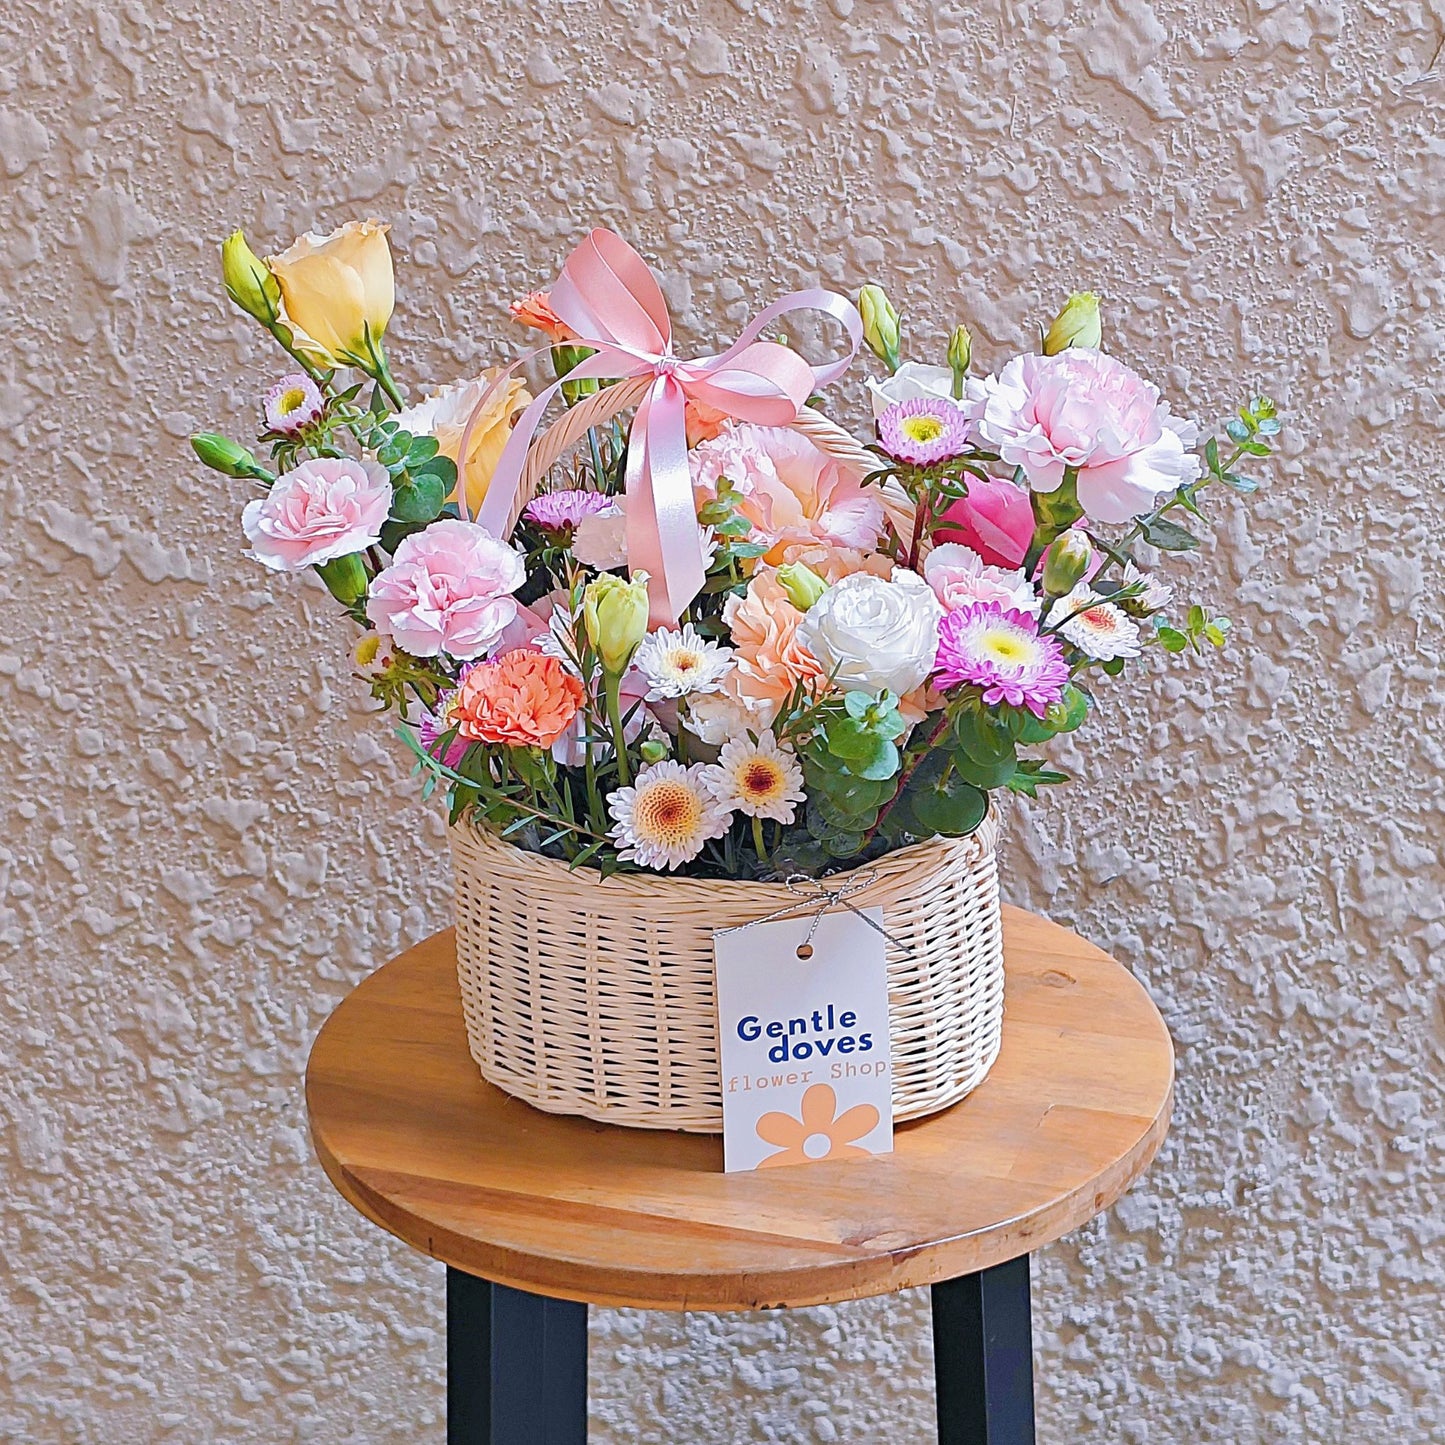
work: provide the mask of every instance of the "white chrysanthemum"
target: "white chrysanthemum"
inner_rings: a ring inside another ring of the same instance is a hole
[[[771,819],[784,824],[793,822],[796,804],[805,799],[802,771],[793,753],[780,745],[772,731],[763,731],[757,742],[746,736],[732,739],[723,746],[716,764],[708,768],[705,775],[706,786],[721,803],[748,816]]]
[[[1054,603],[1048,614],[1047,625],[1056,629],[1061,636],[1092,658],[1103,661],[1140,655],[1141,647],[1139,628],[1118,606],[1102,598],[1081,583]]]
[[[690,622],[679,630],[661,628],[647,636],[634,655],[633,664],[648,681],[650,700],[673,699],[693,694],[714,692],[733,663],[731,651],[702,637]]]
[[[1147,612],[1161,611],[1172,599],[1174,592],[1173,586],[1160,580],[1151,573],[1139,571],[1131,561],[1126,565],[1122,580],[1125,587],[1140,585],[1141,591],[1130,600],[1131,605]]]
[[[608,799],[608,809],[615,822],[609,834],[618,846],[620,857],[654,869],[673,869],[697,856],[707,841],[728,831],[731,812],[715,798],[704,782],[705,765],[697,764],[687,767],[670,759],[647,767],[638,774],[634,785],[617,789]]]

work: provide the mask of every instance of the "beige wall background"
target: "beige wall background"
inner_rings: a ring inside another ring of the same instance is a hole
[[[1175,1133],[1128,1200],[1035,1263],[1040,1440],[1058,1445],[1445,1439],[1445,1188],[1441,1160],[1442,731],[1441,627],[1445,147],[1441,0],[977,0],[623,0],[529,5],[439,0],[293,0],[285,6],[14,0],[0,11],[0,596],[0,716],[6,774],[0,842],[0,1439],[19,1442],[407,1442],[442,1439],[442,1272],[365,1225],[326,1186],[309,1152],[300,1081],[310,1039],[350,984],[449,915],[442,828],[349,677],[348,634],[319,588],[274,582],[240,555],[240,494],[199,469],[185,434],[217,421],[244,433],[279,362],[219,299],[216,243],[236,223],[268,250],[305,228],[373,214],[393,221],[402,299],[391,339],[400,374],[444,382],[518,347],[504,304],[550,275],[589,223],[611,223],[660,262],[683,334],[699,343],[728,335],[780,289],[884,277],[907,302],[920,345],[966,316],[984,364],[1003,360],[1074,286],[1103,290],[1112,347],[1204,419],[1265,388],[1289,410],[1285,455],[1252,505],[1225,500],[1216,541],[1182,571],[1239,618],[1237,641],[1219,666],[1177,665],[1111,697],[1084,750],[1060,750],[1083,781],[1043,805],[1012,809],[1006,892],[1109,947],[1151,986],[1179,1043]],[[593,1315],[594,1438],[603,1444],[923,1441],[933,1420],[925,1296],[778,1316]]]

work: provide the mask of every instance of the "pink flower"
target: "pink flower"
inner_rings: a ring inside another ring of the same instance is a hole
[[[604,511],[613,504],[612,497],[596,491],[571,489],[539,494],[524,509],[524,516],[545,531],[570,534],[584,519]]]
[[[520,610],[511,594],[526,580],[523,557],[475,523],[445,518],[402,540],[389,566],[373,579],[367,604],[367,617],[378,630],[390,633],[399,647],[416,656],[429,657],[444,652],[459,660],[471,660],[491,652],[501,641]]]
[[[324,398],[313,380],[303,373],[292,373],[283,377],[266,392],[263,399],[263,414],[266,427],[270,430],[288,436],[295,436],[320,419],[325,409]]]
[[[1072,347],[1051,357],[1029,353],[1015,358],[985,384],[987,396],[978,431],[1008,465],[1023,468],[1033,491],[1052,492],[1062,483],[1066,466],[1078,469],[1077,496],[1091,520],[1119,524],[1149,510],[1158,495],[1199,477],[1202,463],[1189,450],[1198,438],[1197,425],[1171,416],[1157,389],[1115,359],[1093,349]]]
[[[940,625],[933,686],[945,691],[966,683],[980,688],[982,701],[990,706],[1002,703],[1043,716],[1050,705],[1060,701],[1071,672],[1056,637],[1040,634],[1034,616],[993,603],[974,603],[947,614]]]
[[[345,458],[307,459],[279,477],[265,497],[248,503],[242,512],[242,527],[256,558],[272,570],[295,571],[359,552],[377,543],[391,506],[392,490],[386,470],[377,464]]]
[[[919,397],[891,403],[877,420],[879,438],[883,449],[896,460],[922,467],[930,466],[963,453],[968,443],[969,417],[949,398]]]
[[[1020,568],[1011,570],[986,565],[976,551],[957,543],[944,543],[933,548],[923,563],[923,575],[946,610],[950,612],[973,602],[993,602],[1035,615],[1041,611],[1042,601]]]
[[[1034,534],[1034,519],[1029,493],[1007,481],[969,478],[967,497],[951,504],[942,514],[947,524],[934,532],[937,541],[962,543],[976,552],[987,565],[1011,569],[1020,567],[1025,559]]]
[[[878,490],[863,485],[807,439],[791,429],[742,425],[725,428],[716,438],[703,441],[688,455],[695,487],[706,496],[715,496],[720,480],[725,479],[741,494],[740,511],[752,525],[754,540],[766,543],[771,551],[761,560],[776,564],[789,543],[822,542],[866,552],[874,550],[882,533],[884,514]]]

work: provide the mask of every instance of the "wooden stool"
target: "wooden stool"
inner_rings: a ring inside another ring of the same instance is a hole
[[[720,1138],[621,1128],[540,1112],[483,1082],[468,1053],[457,989],[452,932],[442,932],[379,969],[345,999],[323,1027],[308,1062],[307,1097],[314,1147],[333,1185],[368,1219],[448,1266],[448,1445],[578,1445],[586,1440],[586,1304],[718,1311],[809,1306],[931,1285],[940,1445],[1024,1445],[1034,1439],[1028,1254],[1108,1208],[1142,1172],[1166,1135],[1172,1098],[1173,1050],[1163,1021],[1141,985],[1119,964],[1069,931],[1017,909],[1006,909],[1006,1018],[1001,1056],[983,1086],[949,1111],[897,1128],[895,1153],[872,1160],[724,1175]]]

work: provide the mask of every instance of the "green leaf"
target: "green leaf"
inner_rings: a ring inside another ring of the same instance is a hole
[[[1247,455],[1266,457],[1272,453],[1268,444],[1252,440],[1242,443],[1242,449]]]
[[[953,747],[948,751],[955,767],[964,780],[984,789],[1001,786],[1012,774],[1016,765],[1016,738],[1008,725],[990,714],[970,710],[959,714],[952,730]]]
[[[410,484],[398,486],[394,489],[391,513],[392,519],[404,522],[429,522],[439,515],[444,504],[447,488],[440,478],[430,473],[421,473],[414,476]]]
[[[861,720],[873,705],[874,699],[869,693],[862,691],[852,691],[844,695],[844,706],[849,716],[856,720]]]
[[[1211,623],[1202,628],[1202,635],[1216,647],[1223,647],[1227,640],[1227,632],[1216,623]]]
[[[1189,646],[1189,638],[1185,633],[1162,621],[1156,620],[1156,634],[1160,643],[1167,652],[1176,654],[1187,650]]]
[[[1188,633],[1192,636],[1199,634],[1207,622],[1207,616],[1203,607],[1197,603],[1190,607],[1186,626]]]
[[[1251,434],[1251,422],[1245,420],[1232,418],[1226,423],[1225,430],[1230,439],[1237,444],[1241,444],[1247,441]]]
[[[847,760],[846,765],[851,772],[864,779],[877,780],[891,779],[898,772],[901,757],[894,742],[873,735],[874,750],[864,758]]]
[[[1248,495],[1258,491],[1260,483],[1252,478],[1234,473],[1220,473],[1218,479],[1238,493]]]
[[[437,455],[426,460],[418,466],[410,468],[414,477],[429,475],[438,477],[448,492],[455,486],[458,474],[456,464],[448,457]]]
[[[988,804],[986,792],[961,778],[956,771],[943,777],[943,760],[939,754],[933,754],[925,760],[911,780],[906,794],[910,812],[922,833],[949,836],[963,836],[975,830],[986,815]]]
[[[439,453],[439,444],[434,436],[417,436],[411,440],[406,453],[408,468],[416,468]]]
[[[1124,671],[1126,660],[1120,656],[1109,660],[1103,663],[1103,671],[1110,676],[1117,676]]]
[[[1182,552],[1197,549],[1200,544],[1198,538],[1178,524],[1163,518],[1141,519],[1141,529],[1145,541],[1161,550],[1171,552]]]
[[[1216,438],[1210,437],[1205,444],[1204,453],[1206,465],[1211,475],[1217,476],[1221,475],[1218,451],[1218,443]]]
[[[380,529],[380,543],[384,550],[390,554],[394,553],[404,538],[425,528],[426,522],[404,522],[388,520]]]

